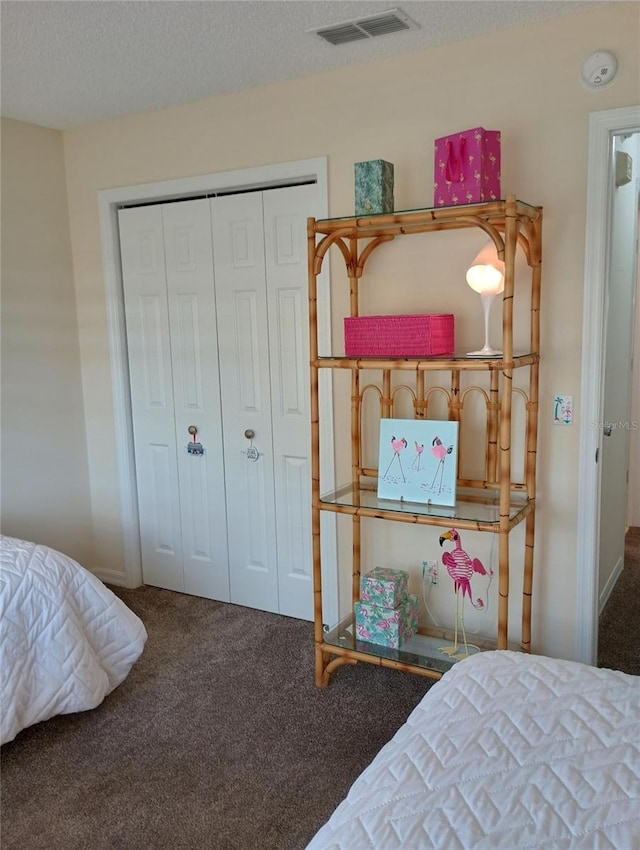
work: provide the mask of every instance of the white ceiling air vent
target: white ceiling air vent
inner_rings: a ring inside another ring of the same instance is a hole
[[[316,28],[309,31],[315,33],[324,40],[335,46],[397,32],[418,28],[419,24],[414,21],[400,9],[393,9],[356,20],[348,21],[326,27]]]

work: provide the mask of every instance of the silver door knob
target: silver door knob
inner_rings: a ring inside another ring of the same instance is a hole
[[[190,425],[187,430],[190,435],[194,437],[196,436],[198,432],[198,428],[194,425]]]
[[[612,434],[612,427],[610,424],[606,424],[603,429],[603,435],[609,438]]]
[[[254,430],[248,429],[244,431],[244,435],[246,439],[251,440],[254,438],[255,434]]]

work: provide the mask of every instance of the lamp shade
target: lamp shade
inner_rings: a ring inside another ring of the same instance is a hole
[[[472,289],[480,294],[491,294],[495,295],[503,291],[505,263],[498,258],[495,244],[489,240],[473,261],[466,275],[467,283]]]

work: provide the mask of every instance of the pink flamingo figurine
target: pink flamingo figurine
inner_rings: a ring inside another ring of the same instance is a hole
[[[433,490],[438,473],[440,471],[440,483],[438,493],[441,493],[443,482],[445,457],[453,451],[453,446],[446,447],[437,435],[432,442],[431,454],[439,461],[432,481],[431,488]]]
[[[424,444],[418,444],[417,441],[414,441],[416,456],[412,464],[411,468],[415,468],[419,472],[421,467],[420,465],[422,453],[424,449]]]
[[[485,607],[481,597],[475,603],[472,596],[470,580],[474,573],[493,576],[492,569],[488,573],[481,561],[477,558],[472,559],[462,547],[460,535],[456,529],[451,529],[440,536],[439,542],[442,547],[445,540],[451,540],[454,544],[454,550],[443,552],[442,561],[446,568],[449,575],[453,581],[456,599],[456,613],[454,639],[454,646],[441,647],[441,651],[458,659],[467,657],[469,653],[464,624],[464,596],[468,596],[471,603],[478,611]],[[462,654],[458,650],[458,621],[460,621],[465,650]]]
[[[393,462],[397,457],[403,481],[405,484],[406,482],[400,458],[400,452],[407,447],[407,440],[403,437],[397,440],[394,435],[391,438],[391,446],[394,453],[390,462],[384,474],[383,478],[387,478],[386,477]]]

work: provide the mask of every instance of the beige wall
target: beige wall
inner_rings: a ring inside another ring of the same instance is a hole
[[[94,563],[93,530],[88,473],[75,298],[73,282],[62,134],[56,131],[14,121],[2,119],[2,532],[50,545],[90,566]]]
[[[640,101],[638,53],[638,3],[609,4],[552,22],[223,97],[85,127],[64,133],[74,270],[78,308],[88,449],[98,564],[118,569],[123,561],[105,301],[97,201],[98,190],[327,155],[329,164],[329,199],[331,215],[345,215],[353,209],[353,162],[382,157],[395,163],[397,209],[426,206],[432,203],[432,146],[434,137],[478,125],[502,130],[503,190],[545,207],[539,486],[540,507],[534,604],[534,647],[567,658],[573,654],[578,427],[559,429],[550,425],[554,393],[572,394],[580,416],[581,332],[588,116],[591,111],[630,105]],[[413,249],[395,257],[399,265],[390,267],[385,259],[372,269],[374,275],[388,275],[415,281],[414,289],[397,308],[447,308],[464,315],[470,302],[462,281],[467,260],[479,246],[459,233],[449,242],[435,240],[427,261]],[[594,94],[583,87],[578,76],[584,58],[603,45],[617,54],[623,72],[611,88]],[[481,343],[471,317],[461,328],[462,337]],[[425,306],[424,281],[443,283]],[[334,316],[337,325],[347,302],[336,299]]]

